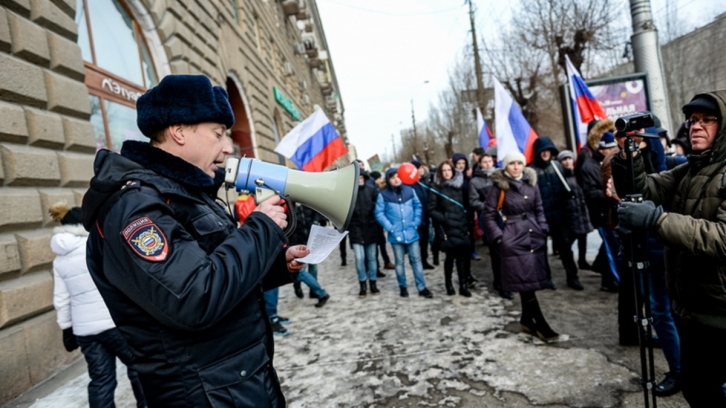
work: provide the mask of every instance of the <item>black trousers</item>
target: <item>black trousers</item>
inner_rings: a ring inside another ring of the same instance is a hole
[[[114,407],[114,392],[117,385],[116,374],[116,356],[127,366],[127,372],[137,403],[137,408],[146,406],[144,396],[137,372],[133,366],[133,355],[126,341],[116,327],[93,336],[77,336],[77,341],[87,362],[88,372],[91,379],[88,388],[90,408],[99,408]]]
[[[444,270],[447,281],[449,281],[453,273],[454,263],[456,266],[460,287],[468,284],[470,272],[471,254],[469,245],[461,245],[463,246],[458,246],[445,250],[446,257],[444,263]]]
[[[726,381],[726,330],[708,326],[691,319],[684,319],[676,318],[676,325],[680,337],[682,366],[681,377],[683,394],[691,408],[720,407],[726,407],[726,398],[722,386]]]
[[[550,226],[550,235],[552,238],[553,244],[553,248],[559,252],[559,256],[566,272],[567,280],[576,279],[578,278],[578,271],[577,266],[574,260],[574,255],[571,247],[576,237],[570,233],[566,225],[559,225],[555,226]]]
[[[501,290],[501,259],[497,243],[487,242],[492,269],[493,275],[493,288],[498,291]]]
[[[383,259],[384,264],[392,264],[386,247],[387,241],[385,234],[382,228],[379,230],[379,234],[377,244],[377,257],[379,253]],[[380,271],[380,264],[378,264],[378,268]],[[378,257],[377,260],[378,263]]]
[[[339,247],[341,259],[341,263],[347,263],[347,234],[341,241],[339,244]]]
[[[420,250],[422,263],[427,265],[429,238],[429,225],[420,225],[418,228]]]

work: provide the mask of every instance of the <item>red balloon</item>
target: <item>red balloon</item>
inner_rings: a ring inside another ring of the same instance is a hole
[[[400,165],[398,169],[397,173],[401,181],[405,184],[410,185],[414,184],[418,182],[420,177],[417,169],[415,165],[411,163],[405,162]]]

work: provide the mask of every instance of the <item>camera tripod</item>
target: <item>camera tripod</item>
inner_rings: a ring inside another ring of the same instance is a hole
[[[655,389],[656,383],[654,365],[653,342],[653,322],[650,303],[650,276],[648,258],[647,234],[645,230],[628,231],[626,232],[621,229],[620,234],[625,252],[628,257],[628,265],[632,272],[636,315],[633,317],[638,327],[638,336],[640,352],[641,374],[640,380],[643,388],[644,398],[644,407],[649,408],[652,400],[652,407],[657,408]],[[630,185],[635,186],[634,159],[634,154],[637,150],[637,145],[631,136],[626,134],[627,139],[624,148],[630,169]],[[623,201],[635,203],[643,203],[643,197],[639,194],[627,194]],[[644,136],[639,134],[635,136]]]

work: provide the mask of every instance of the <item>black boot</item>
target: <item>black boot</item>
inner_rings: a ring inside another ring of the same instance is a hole
[[[304,294],[303,291],[301,287],[301,283],[299,282],[295,282],[293,283],[294,291],[295,295],[299,298],[301,299],[304,298]]]
[[[535,329],[533,334],[545,342],[551,342],[556,340],[560,337],[558,333],[551,329],[544,317],[535,294],[532,290],[531,292],[520,292],[523,310],[523,316],[525,315],[533,321],[535,327],[529,327],[529,329]]]
[[[456,294],[456,292],[453,286],[452,281],[452,272],[445,272],[445,286],[447,294],[447,295],[451,296]]]
[[[365,281],[363,281],[359,282],[360,285],[359,298],[365,298],[367,295],[367,286]]]
[[[370,290],[371,294],[375,296],[380,294],[380,292],[377,288],[377,284],[376,281],[369,281]]]
[[[472,296],[471,292],[470,292],[467,284],[462,284],[460,285],[459,294],[462,296],[466,297],[470,297]]]

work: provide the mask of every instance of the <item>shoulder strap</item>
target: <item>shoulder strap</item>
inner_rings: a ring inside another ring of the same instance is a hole
[[[104,224],[106,216],[108,215],[115,205],[121,198],[123,194],[129,191],[142,188],[142,184],[140,180],[128,180],[125,184],[121,186],[119,190],[114,193],[102,206],[98,214],[95,225],[102,239],[104,237],[102,225]]]
[[[498,212],[502,210],[505,197],[505,191],[504,189],[500,189],[500,193],[499,193],[497,206],[496,211]]]
[[[436,190],[434,188],[428,187],[424,185],[424,187],[428,189],[435,194],[455,204],[461,208],[466,214],[466,210],[464,206],[464,205],[455,200]]]
[[[551,166],[552,166],[565,188],[568,192],[572,192],[568,184],[559,170],[557,166],[554,161],[550,161]]]

